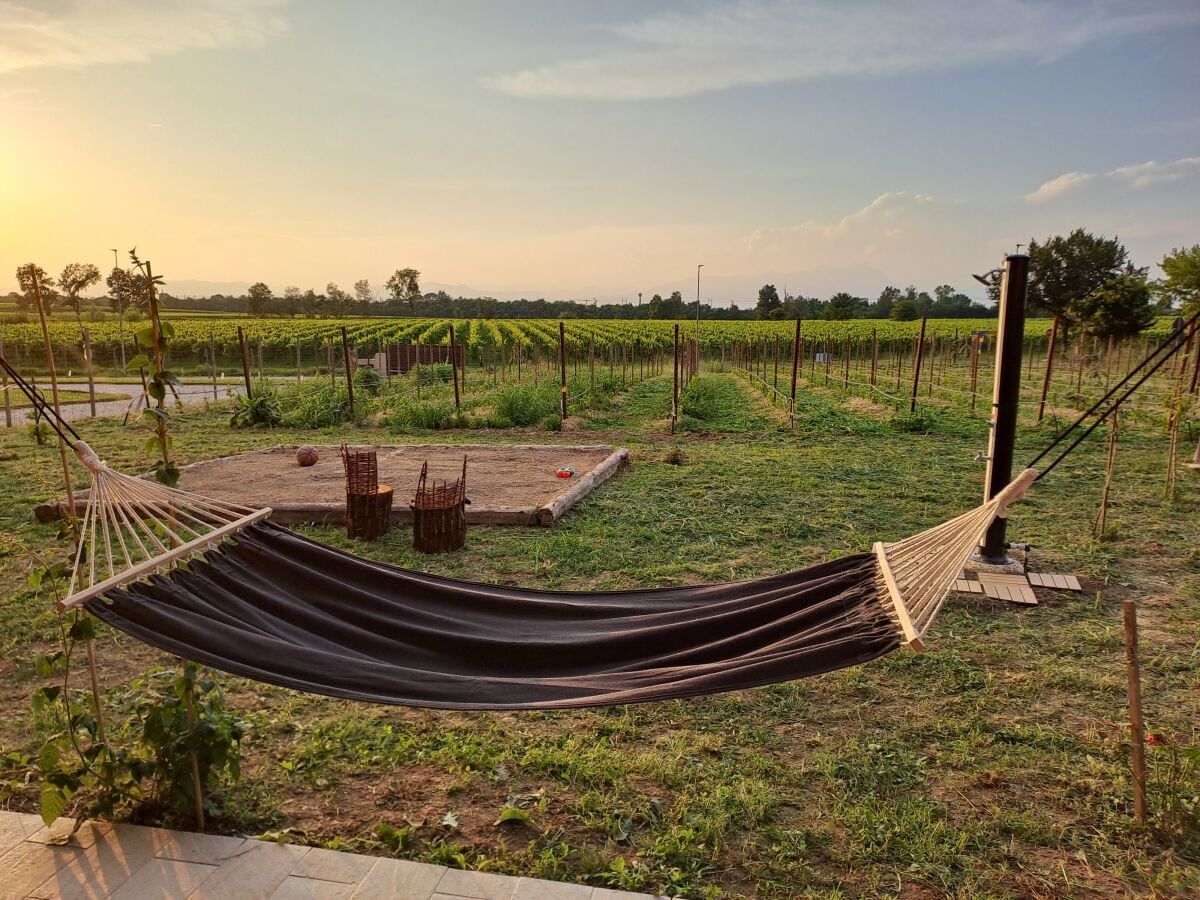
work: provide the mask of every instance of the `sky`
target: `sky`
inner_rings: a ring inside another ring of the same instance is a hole
[[[703,300],[751,302],[762,283],[820,298],[841,290],[873,298],[885,286],[950,284],[982,300],[971,273],[987,271],[1021,243],[1081,227],[1121,239],[1153,278],[1163,253],[1200,242],[1200,7],[1198,0],[854,0],[605,0],[341,0],[37,0],[0,0],[0,293],[15,288],[14,268],[32,260],[53,274],[71,261],[94,262],[106,271],[134,245],[177,294],[243,289],[249,282],[317,289],[367,278],[377,289],[395,268],[417,267],[424,287],[475,296],[618,300],[677,290],[694,299],[699,264]]]

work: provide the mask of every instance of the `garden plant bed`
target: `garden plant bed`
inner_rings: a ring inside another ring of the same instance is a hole
[[[628,457],[628,450],[602,445],[575,446],[479,444],[418,444],[410,445],[373,445],[378,454],[379,482],[394,486],[393,521],[411,522],[413,513],[409,507],[423,463],[428,461],[430,481],[454,480],[461,475],[463,456],[467,456],[467,521],[471,524],[531,525],[551,524],[594,487],[610,477]],[[345,521],[345,479],[338,445],[318,445],[320,457],[315,466],[303,467],[296,462],[296,444],[236,454],[182,466],[180,487],[208,497],[254,507],[272,507],[272,520],[279,524],[339,524]],[[39,506],[37,515],[42,519],[57,517],[57,502]],[[560,465],[573,468],[576,474],[568,480],[555,476]]]

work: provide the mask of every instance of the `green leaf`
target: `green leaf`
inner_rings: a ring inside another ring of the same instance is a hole
[[[451,829],[457,828],[459,824],[459,819],[453,811],[449,811],[442,817],[441,824]]]
[[[139,341],[147,345],[151,345],[153,341],[153,331],[152,326],[148,325],[138,331],[136,335]]]
[[[529,812],[518,807],[507,806],[502,809],[497,819],[493,824],[497,826],[507,823],[516,823],[528,826],[532,826],[532,817]]]
[[[157,378],[164,383],[178,386],[182,384],[179,377],[169,370],[163,370]]]
[[[40,800],[40,815],[47,828],[65,811],[68,799],[64,791],[53,786],[44,784],[42,790]]]
[[[156,453],[160,451],[161,447],[159,439],[156,434],[147,439],[143,447],[143,451],[147,453]]]
[[[175,333],[175,329],[172,323],[167,320],[160,320],[159,329],[161,338],[168,339],[174,337]],[[157,276],[154,281],[158,281]]]
[[[161,382],[157,380],[152,380],[147,387],[147,392],[152,399],[157,400],[161,400],[165,399],[166,391],[165,385]]]
[[[149,358],[145,353],[140,353],[128,360],[127,365],[128,368],[144,368],[149,366],[150,362]]]
[[[69,635],[72,640],[79,641],[85,641],[92,640],[95,634],[94,623],[90,617],[84,616],[73,623],[69,630]]]

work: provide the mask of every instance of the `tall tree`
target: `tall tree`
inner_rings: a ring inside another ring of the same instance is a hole
[[[44,309],[48,313],[57,297],[54,279],[48,277],[42,268],[33,263],[29,263],[18,268],[16,274],[20,294],[17,305],[22,309],[31,308],[35,302],[35,297],[33,287],[36,280],[39,287]]]
[[[352,296],[347,292],[341,289],[335,283],[331,282],[326,285],[326,307],[331,315],[346,315],[351,309],[354,301]]]
[[[374,293],[370,286],[368,279],[362,279],[354,282],[354,294],[357,301],[361,304],[368,304],[374,301]]]
[[[258,282],[250,286],[247,293],[247,300],[250,313],[256,316],[262,315],[274,297],[269,286],[262,282]]]
[[[81,310],[81,294],[88,288],[100,281],[101,275],[99,268],[92,264],[72,263],[65,266],[59,278],[59,283],[65,294],[64,303],[74,312],[78,324],[82,329]]]
[[[899,321],[911,321],[919,318],[919,309],[918,311],[916,300],[908,297],[903,297],[894,303],[890,315],[891,319]]]
[[[1174,249],[1163,257],[1160,266],[1166,277],[1155,284],[1155,289],[1171,307],[1180,306],[1183,317],[1188,318],[1200,311],[1200,243],[1188,248]]]
[[[776,287],[772,284],[764,284],[758,292],[758,300],[756,306],[756,314],[758,319],[767,319],[778,318],[777,314],[783,307]]]
[[[840,292],[833,295],[829,300],[825,309],[825,318],[829,320],[848,320],[856,317],[861,307],[865,307],[866,303],[846,292]]]
[[[395,300],[408,302],[411,313],[415,314],[415,300],[422,298],[419,283],[420,272],[412,268],[397,269],[386,281],[385,286]]]
[[[651,298],[648,303],[648,319],[664,319],[663,310],[663,305],[664,301],[661,295],[656,293]]]
[[[669,319],[679,319],[686,318],[686,309],[681,292],[677,290],[672,292],[667,299],[663,301],[663,306],[664,318]]]
[[[1113,337],[1120,338],[1135,335],[1152,324],[1156,319],[1150,288],[1143,274],[1122,274],[1110,279],[1101,287],[1092,291],[1084,298],[1073,305],[1073,309],[1087,332],[1102,337]]]
[[[1129,261],[1128,252],[1118,239],[1093,235],[1078,227],[1066,236],[1054,236],[1041,243],[1031,239],[1029,246],[1030,266],[1029,303],[1032,311],[1044,311],[1061,317],[1065,325],[1082,323],[1086,321],[1087,298],[1119,275],[1145,275],[1145,270],[1135,269]]]
[[[873,316],[877,318],[890,318],[894,304],[902,297],[902,293],[899,288],[889,285],[881,291],[879,296],[873,305],[872,310]]]

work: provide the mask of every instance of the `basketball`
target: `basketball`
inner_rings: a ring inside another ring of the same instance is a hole
[[[314,465],[319,460],[319,454],[316,448],[312,446],[306,445],[301,447],[297,450],[296,457],[299,466],[306,467]]]

